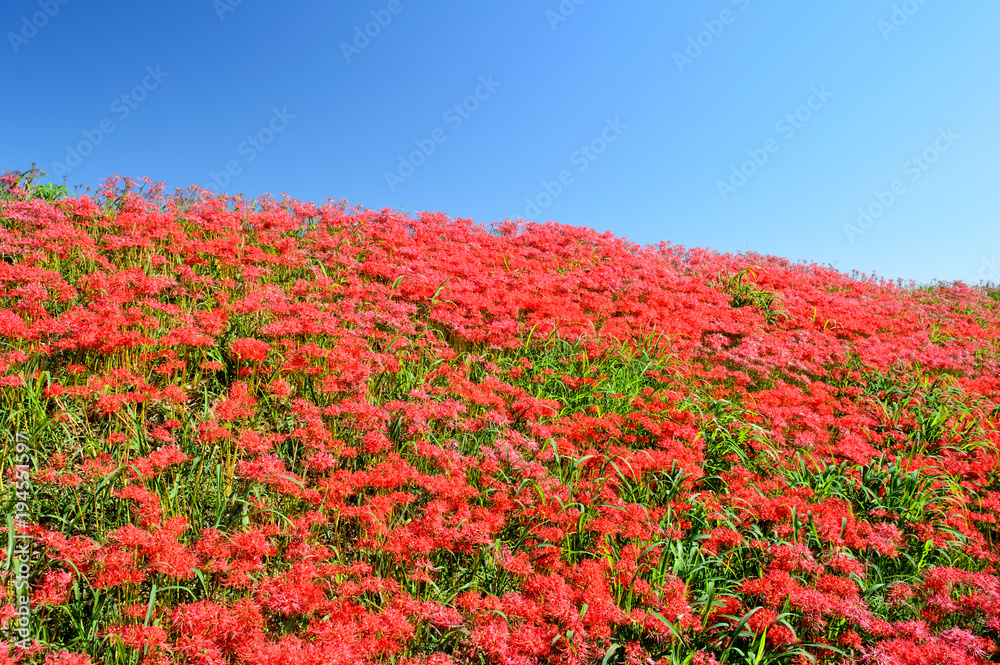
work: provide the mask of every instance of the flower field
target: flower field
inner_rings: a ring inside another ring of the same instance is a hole
[[[0,500],[3,504],[0,663],[93,664],[444,664],[996,663],[999,631],[1000,293],[959,284],[918,288],[760,255],[731,255],[664,244],[644,247],[585,228],[505,222],[487,228],[432,212],[415,215],[265,197],[255,200],[179,191],[170,197],[152,182],[113,178],[91,196],[35,185],[31,172],[0,178]]]

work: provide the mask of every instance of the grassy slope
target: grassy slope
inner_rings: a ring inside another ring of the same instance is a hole
[[[911,289],[764,256],[734,256],[670,246],[640,247],[608,235],[553,224],[483,228],[436,214],[406,215],[287,201],[162,196],[156,188],[112,180],[96,197],[71,198],[7,176],[0,198],[0,416],[5,436],[0,497],[15,523],[18,441],[30,448],[29,522],[20,531],[33,535],[31,627],[42,647],[27,655],[11,645],[0,659],[36,663],[67,650],[100,662],[538,662],[796,662],[986,662],[1000,630],[1000,581],[997,577],[998,305],[988,292],[955,285]],[[15,612],[14,531],[9,529],[2,618]]]

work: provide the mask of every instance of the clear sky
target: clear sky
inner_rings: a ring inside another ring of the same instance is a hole
[[[0,169],[27,169],[33,161],[60,181],[94,187],[111,173],[166,182],[168,190],[193,184],[256,197],[264,192],[322,203],[327,197],[373,208],[438,211],[482,223],[520,218],[587,226],[644,243],[665,241],[729,252],[752,251],[919,281],[1000,279],[1000,3],[995,0],[842,0],[837,2],[540,0],[531,2],[396,0],[343,1],[175,0],[169,3],[71,0],[5,0],[0,9]]]

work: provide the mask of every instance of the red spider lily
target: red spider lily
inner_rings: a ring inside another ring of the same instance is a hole
[[[414,215],[293,201],[164,194],[150,183],[114,178],[95,196],[42,201],[15,177],[0,178],[0,395],[27,437],[28,464],[5,460],[3,489],[11,506],[30,483],[35,504],[14,535],[32,535],[39,562],[27,584],[52,643],[1,655],[59,662],[98,662],[111,640],[141,662],[300,663],[601,662],[721,661],[757,642],[792,659],[851,662],[987,662],[1000,621],[996,571],[999,359],[996,305],[987,292],[957,284],[919,289],[757,255],[734,256],[664,244],[643,247],[586,229],[508,222],[489,230],[433,213]],[[66,611],[89,620],[95,636],[76,643],[56,616]],[[13,599],[13,577],[0,586]]]
[[[236,358],[247,361],[256,362],[261,362],[266,359],[271,347],[265,342],[252,338],[242,338],[233,341],[231,346],[232,352]]]

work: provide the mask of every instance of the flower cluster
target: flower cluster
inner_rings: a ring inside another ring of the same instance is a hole
[[[982,664],[997,658],[1000,612],[997,542],[1000,535],[1000,304],[995,291],[954,283],[917,288],[754,254],[736,256],[669,245],[641,246],[584,228],[507,222],[488,228],[435,213],[413,215],[265,197],[254,202],[195,190],[168,197],[153,182],[111,178],[92,196],[40,198],[18,173],[0,177],[0,409],[9,432],[29,432],[33,457],[31,523],[6,526],[30,537],[36,554],[30,573],[32,646],[0,641],[0,663],[130,663],[351,664],[736,663],[764,653],[770,662]],[[0,585],[0,624],[9,630],[17,622],[15,580],[7,574]],[[0,496],[13,506],[15,459],[0,459]]]

